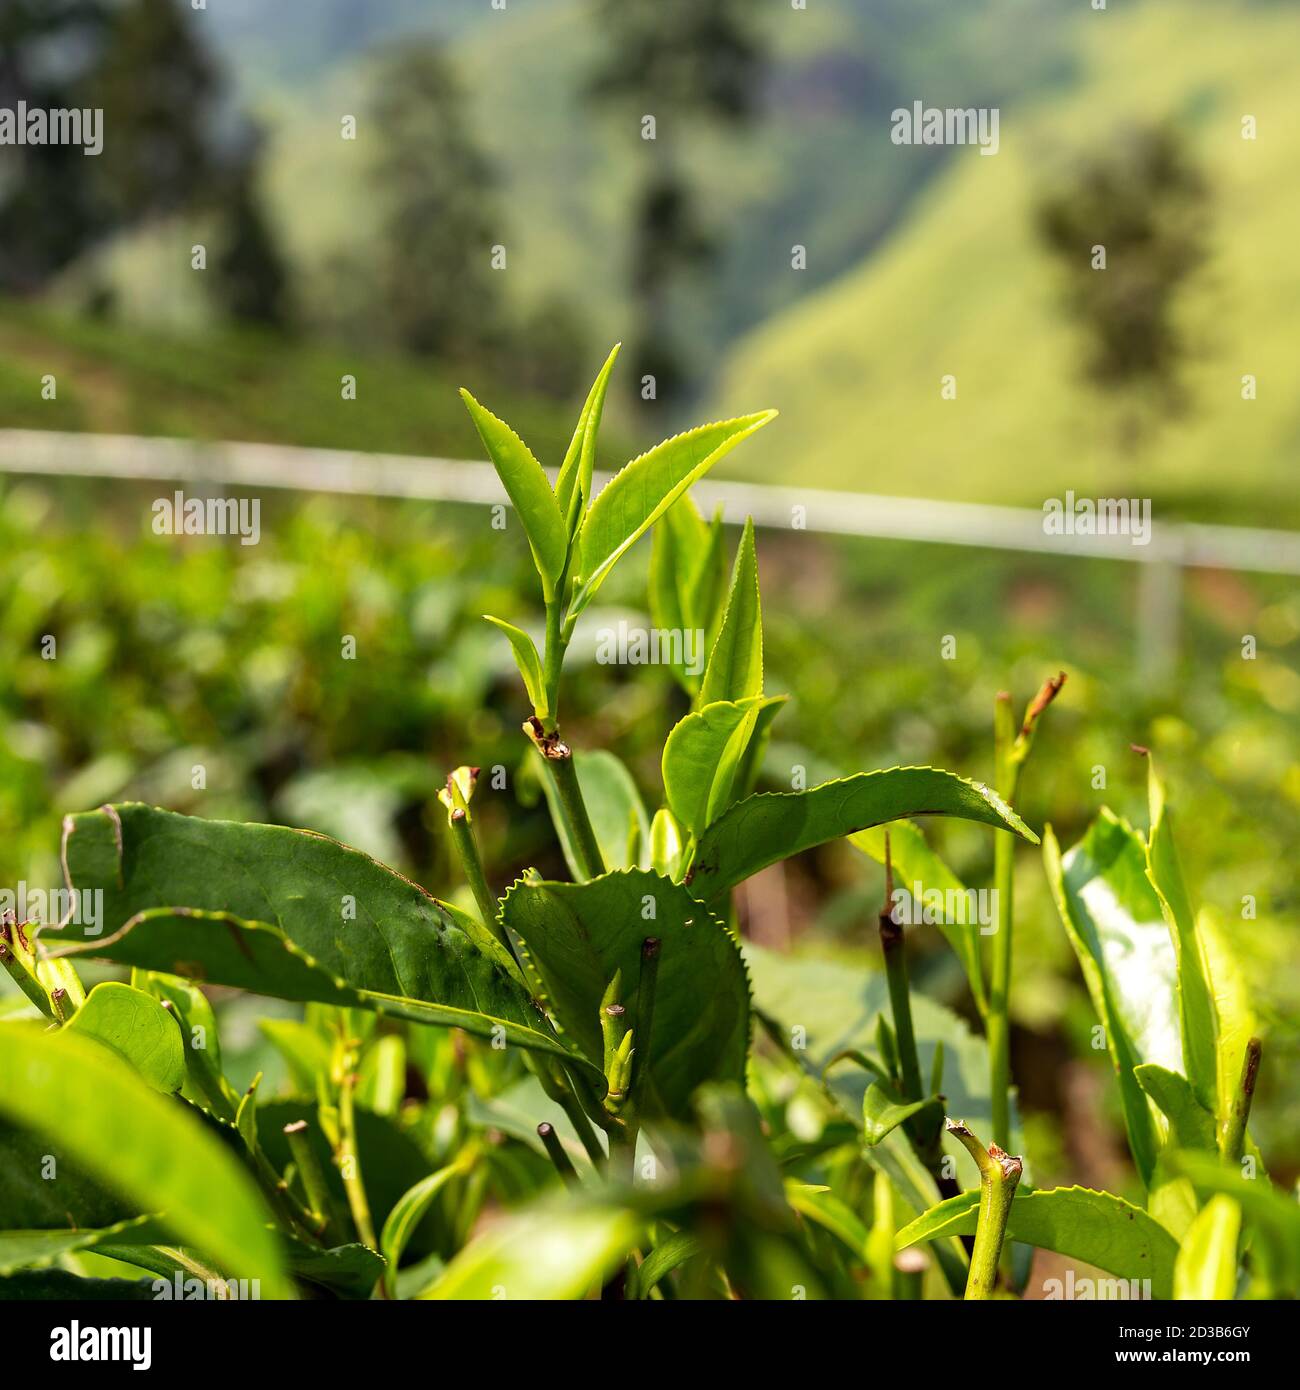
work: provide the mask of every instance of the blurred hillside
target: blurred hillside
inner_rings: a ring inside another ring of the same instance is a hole
[[[747,450],[744,467],[772,480],[789,477],[791,450],[797,451],[800,477],[845,488],[1036,505],[1070,487],[1081,495],[1146,497],[1185,514],[1294,527],[1300,520],[1293,464],[1300,435],[1300,399],[1292,388],[1294,323],[1300,307],[1300,268],[1284,253],[1300,216],[1300,189],[1294,177],[1300,99],[1291,58],[1300,43],[1300,13],[1293,7],[1160,2],[1076,25],[1078,73],[1059,94],[1023,113],[1004,113],[997,158],[963,150],[888,243],[851,272],[741,340],[729,357],[717,408],[770,399],[783,408],[782,427]],[[1126,442],[1121,422],[1083,379],[1080,336],[1060,311],[1058,273],[1034,238],[1033,202],[1074,159],[1123,140],[1136,125],[1174,117],[1210,187],[1210,257],[1180,311],[1192,354],[1186,370],[1187,413]],[[1241,400],[1241,376],[1258,377],[1258,400]],[[957,399],[941,400],[940,377],[957,376]],[[1258,118],[1258,140],[1241,139],[1244,114]]]

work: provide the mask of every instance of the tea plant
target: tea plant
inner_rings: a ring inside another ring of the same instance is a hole
[[[1269,1184],[1247,1126],[1260,1049],[1225,953],[1194,915],[1178,863],[1164,790],[1150,769],[1152,829],[1145,837],[1106,811],[1066,856],[1046,831],[1045,865],[1115,1067],[1144,1205],[1085,1188],[1035,1190],[1020,1138],[1008,1052],[1014,838],[1039,841],[1011,807],[1037,723],[1061,685],[1049,681],[1015,731],[1006,697],[995,714],[995,790],[938,769],[900,766],[782,792],[756,791],[781,697],[766,693],[756,538],[748,521],[729,568],[721,519],[701,517],[687,490],[775,412],[702,426],[657,445],[594,491],[596,442],[616,349],[590,391],[554,483],[516,433],[466,393],[465,402],[516,511],[536,568],[545,618],[541,647],[511,616],[487,618],[509,640],[527,698],[520,753],[539,767],[570,882],[527,872],[500,892],[474,830],[485,783],[469,765],[452,771],[439,798],[475,912],[438,898],[361,852],[306,830],[195,819],[132,802],[67,817],[61,847],[70,911],[47,926],[5,920],[0,957],[21,992],[0,1027],[0,1139],[8,1179],[0,1189],[0,1278],[12,1296],[432,1298],[995,1297],[1024,1291],[1030,1246],[1057,1251],[1168,1297],[1278,1294],[1299,1289],[1297,1208]],[[581,614],[630,547],[652,530],[649,606],[658,630],[705,633],[706,663],[673,662],[690,709],[665,733],[661,804],[650,814],[629,771],[610,751],[574,749],[560,728],[565,662]],[[885,976],[778,956],[738,939],[732,890],[773,863],[842,837],[886,865],[887,902],[878,922]],[[913,989],[892,883],[965,891],[912,821],[936,814],[995,829],[998,916],[987,968],[974,922],[943,920],[989,1040]],[[213,995],[232,988],[303,1004],[302,1016],[262,1021],[293,1086],[287,1098],[234,1088],[224,1071]],[[85,990],[73,962],[91,958],[131,970]],[[86,924],[70,907],[99,894],[103,918]],[[963,1191],[956,1159],[973,1158],[978,1184]],[[489,1207],[510,1212],[478,1229]]]

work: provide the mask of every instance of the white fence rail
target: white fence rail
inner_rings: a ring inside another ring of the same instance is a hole
[[[1189,566],[1300,575],[1300,534],[1289,531],[1152,521],[1149,544],[1138,545],[1127,535],[1047,535],[1040,510],[745,483],[705,480],[694,489],[703,508],[722,505],[727,522],[738,523],[751,514],[759,526],[790,529],[796,516],[807,532],[1108,559],[1139,564],[1138,638],[1141,663],[1154,675],[1169,671],[1176,648],[1181,569]],[[173,439],[0,429],[0,472],[175,482],[203,488],[278,488],[477,504],[501,503],[508,499],[489,463],[247,443],[211,443]]]

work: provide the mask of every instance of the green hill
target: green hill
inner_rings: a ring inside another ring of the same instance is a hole
[[[1295,388],[1295,326],[1300,308],[1300,265],[1290,252],[1300,219],[1300,87],[1295,83],[1294,56],[1300,49],[1300,14],[1292,7],[1155,0],[1132,11],[1082,12],[1074,26],[1075,77],[1055,99],[1001,118],[1001,151],[995,158],[962,149],[889,242],[854,270],[743,338],[729,360],[716,409],[778,405],[783,419],[744,452],[745,473],[770,480],[901,494],[1036,505],[1073,487],[1079,495],[1152,497],[1158,510],[1276,525],[1300,524],[1295,468],[1300,438],[1300,395]],[[1038,192],[1071,151],[1095,152],[1128,122],[1176,118],[1212,186],[1212,260],[1188,291],[1185,327],[1197,351],[1186,375],[1190,411],[1131,448],[1122,447],[1114,420],[1083,379],[1080,340],[1061,311],[1055,270],[1035,242],[1031,211]],[[1241,376],[1257,376],[1259,399],[1241,400]],[[957,377],[957,399],[941,400],[940,377]],[[1240,119],[1257,117],[1258,140],[1242,140]],[[905,161],[923,152],[902,146],[892,156]]]

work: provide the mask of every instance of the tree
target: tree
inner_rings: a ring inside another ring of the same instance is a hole
[[[287,291],[288,271],[275,237],[263,211],[257,189],[258,158],[251,152],[226,179],[222,207],[223,227],[221,245],[213,265],[216,296],[225,312],[239,321],[277,329],[286,328],[290,317]]]
[[[630,243],[629,280],[639,319],[630,348],[636,386],[645,375],[655,377],[657,399],[673,399],[682,393],[688,369],[673,324],[674,295],[686,277],[708,263],[718,248],[697,211],[696,197],[676,158],[678,134],[690,121],[737,127],[755,118],[764,57],[747,0],[657,0],[651,7],[620,0],[600,0],[598,25],[608,42],[591,80],[592,98],[640,118],[655,116],[654,138],[645,140],[651,163],[636,199]]]
[[[427,45],[394,50],[383,60],[376,76],[372,118],[378,153],[370,179],[380,206],[377,277],[390,331],[398,343],[412,351],[454,358],[475,357],[500,339],[502,307],[491,259],[493,246],[501,241],[492,193],[492,170],[473,140],[465,119],[463,94],[450,65],[440,48]]]
[[[1174,309],[1184,285],[1206,259],[1205,234],[1209,200],[1204,179],[1185,152],[1180,137],[1167,125],[1133,129],[1103,152],[1080,163],[1067,182],[1040,200],[1036,214],[1039,236],[1062,268],[1065,305],[1087,338],[1087,374],[1102,388],[1119,395],[1151,387],[1166,405],[1178,403],[1178,370],[1186,352]]]

